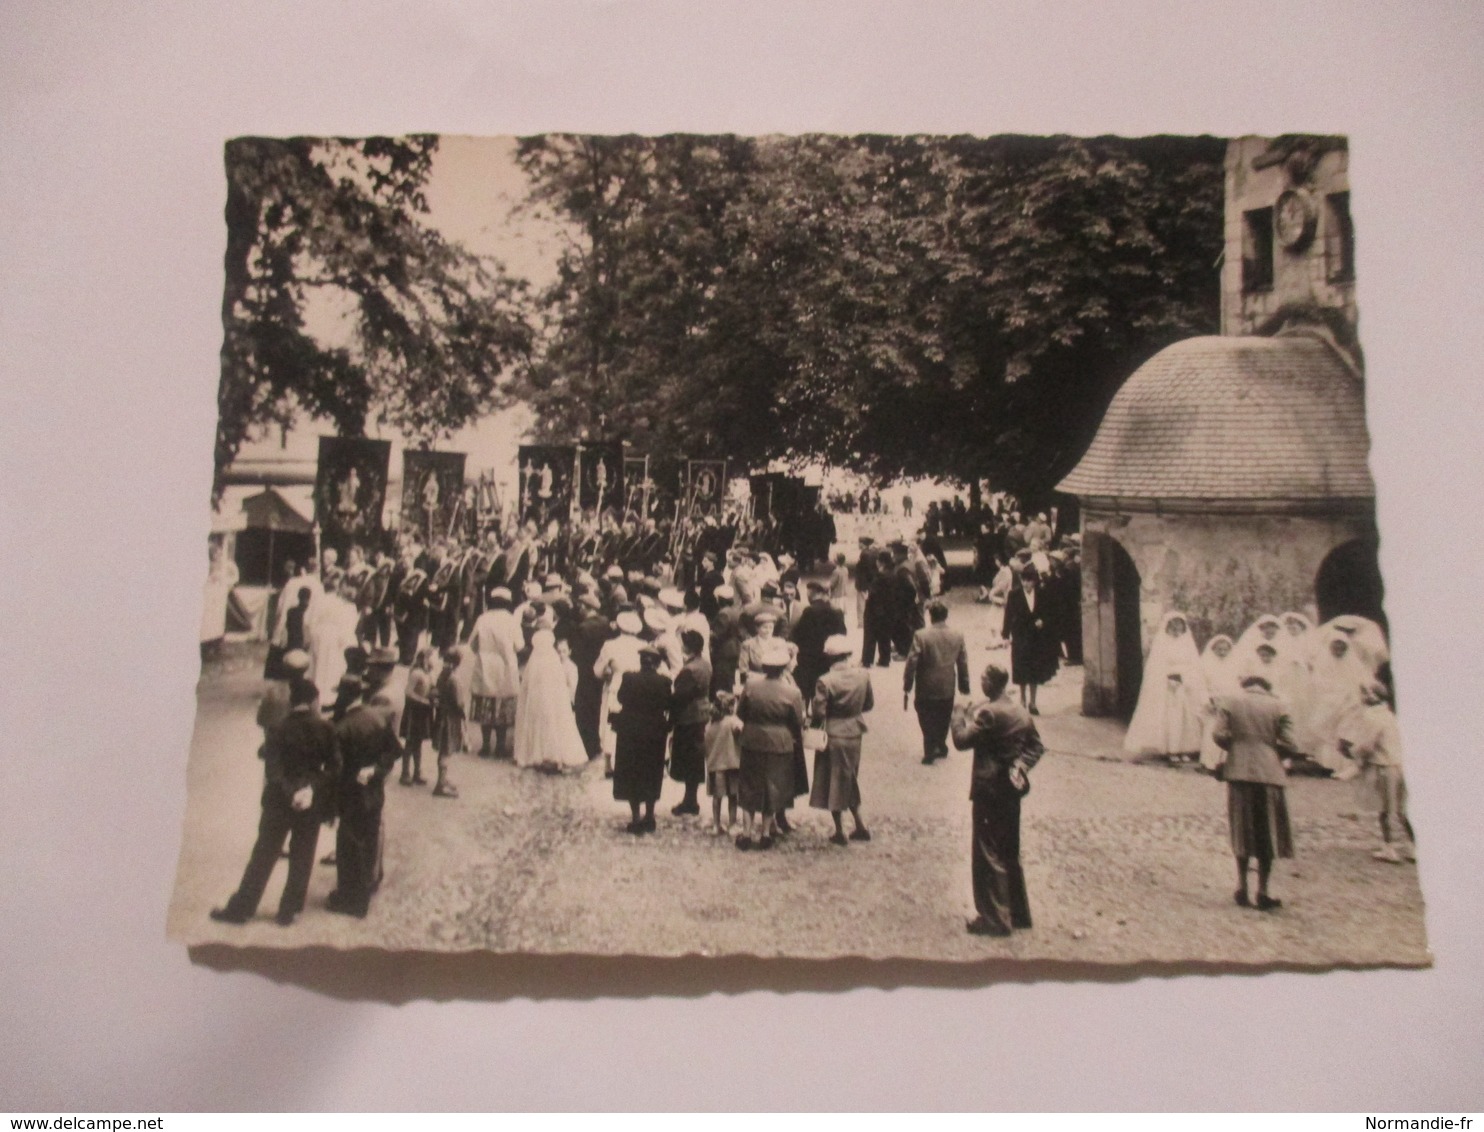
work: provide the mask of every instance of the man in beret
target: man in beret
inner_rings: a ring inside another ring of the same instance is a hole
[[[384,780],[403,753],[396,734],[394,710],[384,688],[399,658],[395,649],[379,648],[368,657],[362,698],[348,709],[335,728],[341,757],[338,794],[338,825],[336,843],[337,886],[325,902],[328,910],[363,918],[369,910],[370,899],[381,880],[381,822],[384,803]]]
[[[289,926],[304,907],[310,881],[320,823],[332,815],[331,794],[340,769],[336,728],[319,713],[317,688],[305,679],[286,685],[289,705],[284,715],[267,727],[263,752],[265,771],[258,836],[238,887],[224,907],[211,910],[210,917],[219,922],[242,925],[254,916],[286,838],[289,844],[289,870],[275,920],[281,926]]]

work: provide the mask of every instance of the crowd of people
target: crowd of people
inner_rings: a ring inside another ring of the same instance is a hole
[[[1145,660],[1138,702],[1123,743],[1129,753],[1198,765],[1227,781],[1232,845],[1240,869],[1236,903],[1249,906],[1248,861],[1258,865],[1257,908],[1278,907],[1266,886],[1273,859],[1293,856],[1285,793],[1288,774],[1297,769],[1358,781],[1363,803],[1378,813],[1382,841],[1375,858],[1395,864],[1414,856],[1385,632],[1373,620],[1345,614],[1316,627],[1306,615],[1297,611],[1259,616],[1235,641],[1228,634],[1215,634],[1199,650],[1186,612],[1165,612]]]
[[[751,541],[764,530],[707,518],[667,541],[658,526],[617,527],[598,540],[521,523],[472,545],[403,541],[398,555],[351,546],[295,571],[277,597],[260,717],[265,776],[259,837],[236,894],[212,916],[235,924],[251,917],[286,840],[290,865],[278,921],[289,924],[302,909],[320,823],[337,821],[333,910],[364,917],[379,880],[384,782],[400,765],[402,786],[427,786],[422,759],[429,745],[437,762],[432,795],[456,800],[449,758],[463,750],[556,774],[580,770],[599,760],[635,837],[654,832],[665,775],[684,787],[674,817],[701,817],[700,788],[711,798],[709,830],[744,851],[766,851],[794,831],[788,816],[800,799],[832,816],[834,846],[869,841],[859,780],[865,717],[878,702],[871,671],[902,663],[904,702],[915,707],[928,766],[957,749],[973,751],[974,934],[1004,935],[1031,925],[1019,855],[1019,803],[1041,752],[1035,693],[1064,663],[1081,663],[1078,537],[1056,538],[1045,514],[1025,520],[1009,505],[981,514],[974,548],[978,600],[1003,606],[1001,642],[1010,656],[985,668],[973,703],[967,649],[942,600],[948,563],[936,530],[962,531],[950,505],[908,537],[878,547],[863,535],[853,577],[861,650],[858,660],[847,629],[852,579],[843,554],[807,573],[793,555]],[[1237,643],[1218,635],[1197,652],[1187,616],[1171,613],[1153,644],[1127,742],[1135,752],[1201,762],[1228,781],[1233,848],[1242,870],[1237,902],[1248,905],[1247,860],[1258,863],[1257,908],[1277,907],[1266,886],[1272,859],[1291,853],[1281,760],[1308,757],[1336,771],[1359,766],[1389,802],[1383,809],[1387,848],[1409,835],[1394,725],[1387,727],[1388,687],[1358,676],[1386,671],[1384,637],[1373,623],[1345,617],[1314,630],[1300,614],[1261,618]],[[397,696],[392,676],[405,668],[405,690]],[[1253,698],[1271,695],[1275,713]]]

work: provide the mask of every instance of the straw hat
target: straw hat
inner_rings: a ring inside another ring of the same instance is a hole
[[[846,656],[852,654],[854,650],[847,637],[842,634],[836,634],[829,637],[824,643],[823,650],[824,655],[828,657]]]

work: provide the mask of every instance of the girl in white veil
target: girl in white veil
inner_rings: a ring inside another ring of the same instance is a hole
[[[565,667],[556,646],[553,630],[556,619],[548,607],[538,616],[527,662],[521,675],[514,731],[514,760],[517,766],[565,769],[585,766],[588,760],[586,750],[576,725]]]
[[[1208,771],[1214,771],[1224,757],[1224,753],[1214,740],[1215,730],[1220,721],[1219,710],[1221,698],[1234,695],[1240,690],[1239,673],[1236,667],[1233,639],[1225,634],[1217,634],[1208,641],[1201,655],[1201,668],[1206,683],[1207,705],[1200,755],[1201,766]]]
[[[1370,655],[1357,646],[1351,635],[1329,623],[1318,630],[1319,644],[1313,652],[1309,728],[1314,749],[1310,756],[1341,778],[1353,777],[1359,768],[1339,750],[1338,739],[1364,709],[1361,687],[1372,682],[1373,672]]]
[[[1255,669],[1258,665],[1256,649],[1261,644],[1268,644],[1275,650],[1281,660],[1285,643],[1282,637],[1282,621],[1274,614],[1264,614],[1256,619],[1240,636],[1233,653],[1234,663],[1239,675]],[[1270,680],[1276,675],[1270,672],[1262,672]]]
[[[1128,752],[1194,759],[1201,750],[1204,714],[1209,699],[1199,654],[1190,631],[1188,618],[1180,611],[1170,611],[1164,616],[1145,663],[1139,699],[1124,740],[1124,747]]]
[[[1317,751],[1310,724],[1312,692],[1312,659],[1317,637],[1313,630],[1313,624],[1305,614],[1294,610],[1282,614],[1280,619],[1283,627],[1279,652],[1279,682],[1274,691],[1287,702],[1294,729],[1295,745],[1300,754],[1313,758]]]

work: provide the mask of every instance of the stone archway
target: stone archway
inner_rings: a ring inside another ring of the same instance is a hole
[[[1378,543],[1373,537],[1349,540],[1334,548],[1322,561],[1314,579],[1315,601],[1321,623],[1344,613],[1368,617],[1385,628],[1387,624],[1383,609],[1384,587],[1378,564]]]
[[[1141,577],[1133,558],[1116,538],[1102,531],[1086,531],[1084,549],[1084,714],[1128,718],[1136,705],[1142,676],[1143,652],[1141,625]]]

